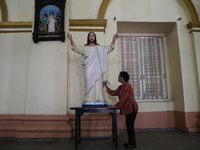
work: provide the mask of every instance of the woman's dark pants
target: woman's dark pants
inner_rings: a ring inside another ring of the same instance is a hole
[[[133,108],[133,112],[130,114],[125,115],[126,121],[126,126],[128,134],[128,143],[132,145],[136,145],[135,134],[134,128],[134,124],[137,113],[138,112],[134,110],[134,105]]]

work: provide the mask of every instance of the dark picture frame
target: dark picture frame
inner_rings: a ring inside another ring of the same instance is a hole
[[[36,43],[38,43],[38,41],[50,41],[61,40],[63,43],[65,40],[64,21],[64,17],[65,5],[66,0],[35,0],[35,17],[34,24],[33,41]]]

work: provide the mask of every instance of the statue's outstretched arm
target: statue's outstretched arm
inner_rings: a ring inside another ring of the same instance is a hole
[[[69,33],[68,32],[67,36],[70,41],[72,47],[74,47],[74,42],[71,34]]]

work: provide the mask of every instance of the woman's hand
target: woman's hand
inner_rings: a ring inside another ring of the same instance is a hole
[[[109,83],[110,84],[108,80],[104,80],[106,81],[103,81],[103,88],[105,85],[106,89],[108,88],[107,83]]]

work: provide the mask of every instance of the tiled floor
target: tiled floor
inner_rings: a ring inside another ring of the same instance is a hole
[[[190,134],[177,130],[173,129],[175,130],[171,130],[149,131],[136,131],[136,134],[137,146],[134,150],[200,150],[200,134]],[[13,139],[7,139],[1,138],[0,141],[0,150],[71,150],[75,149],[75,146],[74,139],[50,139],[52,140],[46,139],[34,140],[32,139],[17,141]],[[93,139],[91,140],[85,140],[81,141],[81,143],[78,148],[80,150],[115,150],[114,144],[111,139]],[[127,142],[127,136],[126,132],[121,132],[118,136],[118,150],[125,149],[123,145],[124,142]]]

